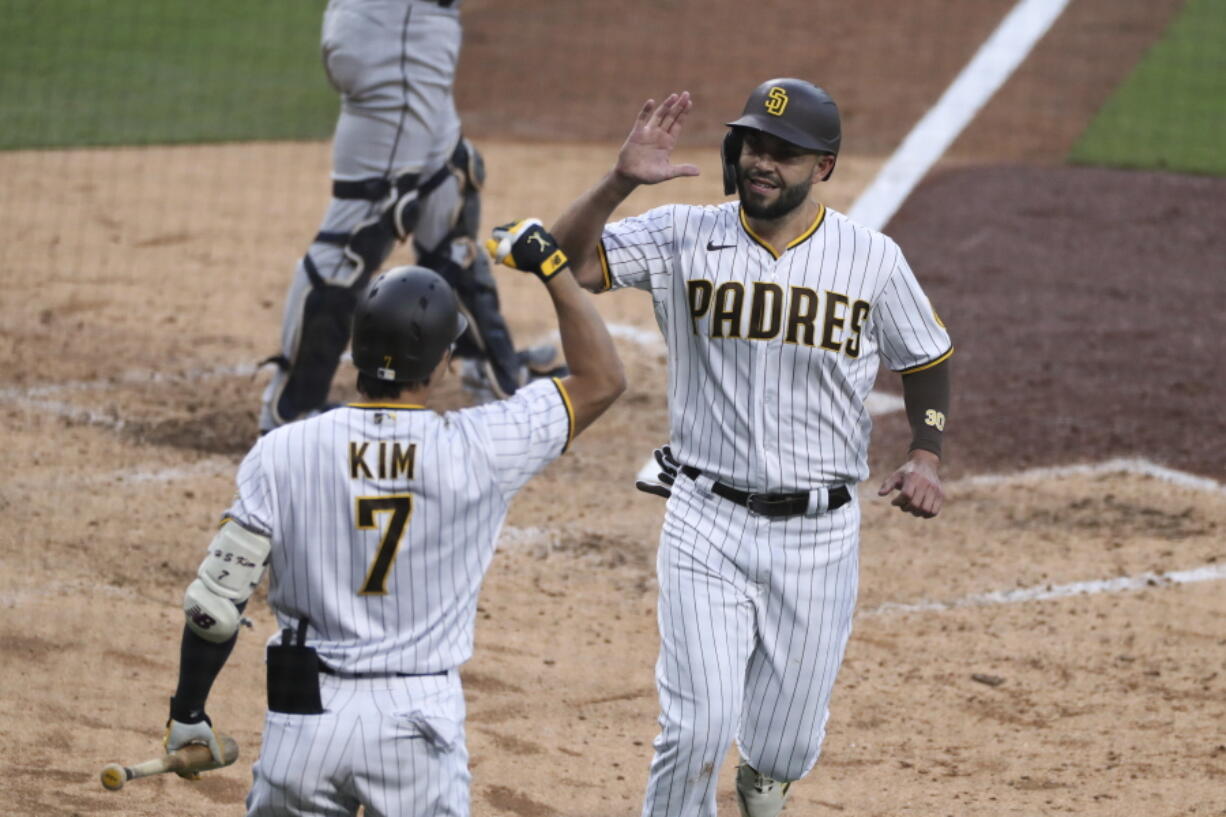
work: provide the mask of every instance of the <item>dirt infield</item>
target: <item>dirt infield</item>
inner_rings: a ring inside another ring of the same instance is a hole
[[[1226,290],[1220,273],[1226,246],[1226,180],[1103,170],[1010,166],[951,171],[937,177],[909,200],[890,227],[915,266],[926,271],[925,284],[943,314],[959,325],[957,375],[962,394],[956,412],[960,421],[950,440],[980,469],[1001,470],[1066,462],[1074,455],[1092,461],[1121,456],[1139,456],[1222,480],[1226,475],[1226,413],[1221,412],[1217,377],[1226,329]]]
[[[958,347],[947,473],[950,503],[939,519],[920,524],[875,499],[875,483],[900,457],[907,438],[901,414],[878,416],[864,510],[861,601],[820,764],[794,791],[787,815],[1226,815],[1226,602],[1226,488],[1221,353],[1226,307],[1221,279],[1226,188],[1221,180],[1050,167],[1067,121],[1008,156],[1042,165],[970,165],[1018,115],[993,103],[959,145],[957,157],[909,200],[891,227],[949,325]],[[3,199],[0,337],[0,410],[8,475],[0,488],[0,768],[8,782],[0,814],[239,815],[263,723],[262,645],[275,626],[262,598],[210,701],[210,715],[241,744],[240,762],[194,783],[163,776],[104,793],[96,775],[108,761],[139,761],[157,752],[177,666],[181,595],[232,489],[233,469],[254,438],[260,359],[274,351],[286,279],[324,204],[328,149],[315,143],[0,154],[0,173],[13,189],[45,191],[25,207]],[[462,670],[469,700],[474,814],[501,817],[629,817],[638,813],[655,731],[655,548],[663,504],[632,489],[633,474],[666,432],[663,356],[647,299],[624,292],[597,298],[627,363],[630,391],[515,501],[481,600],[475,658]],[[524,141],[483,140],[491,175],[483,218],[488,226],[531,211],[548,220],[610,163],[615,145],[539,141],[572,119],[610,138],[586,112],[637,107],[649,78],[628,75],[626,96],[598,107],[577,87],[566,119],[544,117]],[[887,134],[873,147],[848,151],[822,197],[845,210],[876,171],[928,90],[937,93],[1008,3],[965,1],[966,35],[942,27],[943,69],[917,79],[906,107],[879,103],[868,87],[849,92],[852,127]],[[1069,52],[1081,59],[1095,25],[1122,33],[1103,65],[1136,58],[1176,4],[1161,1],[1124,26],[1110,0],[1083,0],[1051,35],[1037,54],[1018,82],[1056,76]],[[637,192],[624,209],[721,198],[712,129],[698,128],[680,160],[698,163],[702,177]],[[548,338],[554,330],[545,295],[531,277],[499,272],[505,310],[520,341]],[[469,56],[491,48],[506,10],[474,1]],[[841,41],[820,59],[848,78],[875,53]],[[1069,117],[1086,122],[1110,85],[1106,68],[1097,92],[1063,94]],[[513,88],[509,85],[466,121],[490,130]],[[685,2],[653,5],[652,26],[694,19]],[[722,771],[720,814],[733,815],[729,762]],[[805,55],[781,55],[779,73],[802,72]],[[896,31],[883,1],[871,4],[881,31]],[[467,399],[453,383],[437,407],[458,407]],[[350,396],[352,370],[344,367],[334,394]],[[738,107],[745,82],[728,82],[728,100]],[[903,78],[907,67],[892,51],[884,62]],[[1120,456],[1147,462],[1089,467]],[[883,372],[880,388],[897,391],[896,377]],[[727,37],[711,26],[685,36]]]

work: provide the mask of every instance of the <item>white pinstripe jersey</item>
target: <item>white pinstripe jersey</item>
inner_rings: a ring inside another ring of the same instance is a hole
[[[269,601],[281,627],[295,627],[303,615],[310,621],[307,642],[330,667],[348,672],[428,673],[457,667],[471,656],[477,595],[514,493],[567,448],[573,430],[573,412],[560,380],[539,380],[519,390],[512,398],[442,415],[423,408],[394,408],[372,403],[354,404],[278,428],[259,440],[239,467],[236,499],[224,516],[271,538]]]
[[[762,492],[789,492],[865,480],[871,418],[865,406],[881,360],[896,371],[913,373],[952,355],[950,339],[895,242],[823,206],[811,227],[779,255],[753,233],[735,201],[709,206],[668,205],[605,226],[600,249],[606,288],[633,287],[651,291],[657,320],[668,345],[668,378],[671,446],[678,460],[737,488]]]

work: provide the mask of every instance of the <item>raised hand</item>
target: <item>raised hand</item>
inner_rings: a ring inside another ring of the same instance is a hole
[[[491,238],[486,240],[486,247],[495,262],[516,269],[532,272],[545,283],[557,273],[568,266],[568,259],[551,234],[545,230],[539,219],[530,218],[504,224],[493,229]]]
[[[647,100],[638,115],[631,131],[620,150],[614,172],[625,180],[638,184],[654,184],[682,176],[698,176],[700,171],[697,166],[690,164],[672,164],[671,155],[682,129],[682,124],[692,105],[692,101],[688,91],[671,94],[657,105],[654,99]]]

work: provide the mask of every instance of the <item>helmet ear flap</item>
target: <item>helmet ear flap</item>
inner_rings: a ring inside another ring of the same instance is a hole
[[[730,195],[736,192],[737,169],[742,146],[742,136],[736,128],[731,128],[724,138],[721,147],[721,154],[723,174],[724,191],[725,195]]]

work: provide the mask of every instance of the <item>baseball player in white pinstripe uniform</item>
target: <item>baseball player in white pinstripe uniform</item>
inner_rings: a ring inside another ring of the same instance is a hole
[[[881,362],[900,373],[913,436],[908,459],[880,487],[881,496],[897,491],[893,504],[919,517],[936,516],[943,498],[937,467],[949,396],[950,339],[896,243],[816,201],[812,188],[833,172],[842,133],[837,109],[825,91],[799,79],[773,79],[755,88],[724,141],[725,190],[739,199],[714,206],[669,205],[606,225],[607,218],[636,186],[699,173],[695,166],[671,164],[671,153],[691,103],[688,92],[645,103],[612,171],[568,209],[553,230],[589,290],[632,287],[649,291],[668,349],[670,444],[657,451],[661,482],[638,486],[669,497],[658,553],[660,650],[656,671],[662,714],[643,812],[648,817],[715,815],[715,774],[734,739],[741,753],[736,788],[742,815],[772,817],[782,810],[790,783],[808,774],[819,757],[833,684],[850,634],[858,580],[859,507],[855,485],[866,477],[870,418],[865,404]]]
[[[574,365],[566,378],[533,382],[508,399],[441,415],[424,407],[432,390],[448,371],[451,346],[467,327],[454,293],[442,277],[423,267],[400,267],[377,276],[355,306],[354,359],[364,400],[273,431],[260,439],[239,466],[236,497],[186,594],[180,675],[165,741],[169,750],[201,742],[222,757],[204,706],[210,688],[236,640],[243,608],[267,567],[270,577],[268,599],[282,631],[268,644],[268,715],[247,806],[249,815],[354,815],[362,805],[366,815],[468,815],[469,779],[464,731],[465,706],[457,670],[472,654],[477,595],[510,501],[528,480],[564,451],[572,438],[603,412],[624,389],[624,373],[605,326],[567,268],[565,256],[536,219],[497,229],[491,250],[498,261],[541,276],[556,307],[564,352]]]

